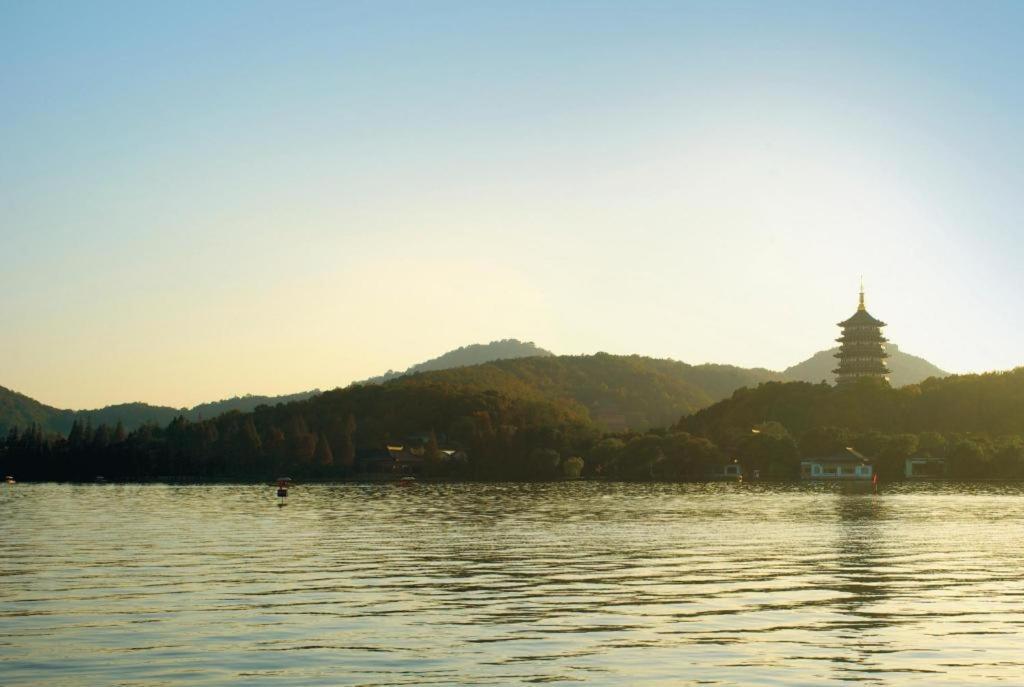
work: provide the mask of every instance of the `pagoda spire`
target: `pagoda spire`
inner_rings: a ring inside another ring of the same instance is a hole
[[[858,311],[866,311],[865,300],[865,294],[864,290],[863,277],[861,277],[860,282],[859,302]]]

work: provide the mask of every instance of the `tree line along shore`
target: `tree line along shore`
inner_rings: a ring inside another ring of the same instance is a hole
[[[596,477],[630,480],[701,480],[733,460],[766,479],[798,478],[800,460],[852,447],[871,459],[881,480],[901,479],[904,460],[918,454],[946,461],[946,476],[957,479],[1024,479],[1024,367],[1009,372],[946,377],[896,389],[874,379],[842,387],[800,382],[768,382],[735,391],[731,396],[665,426],[611,430],[600,421],[622,388],[610,374],[607,381],[589,380],[600,400],[563,395],[564,385],[504,383],[502,375],[490,375],[485,383],[460,384],[456,370],[413,375],[385,382],[338,389],[295,402],[260,406],[249,412],[231,412],[204,421],[177,417],[165,426],[145,425],[128,432],[123,427],[75,422],[67,436],[44,431],[40,426],[12,427],[0,440],[0,471],[22,480],[91,481],[100,475],[110,481],[264,481],[281,475],[310,480],[359,480],[405,469],[425,478],[460,480],[541,480]],[[643,399],[653,408],[657,399]]]

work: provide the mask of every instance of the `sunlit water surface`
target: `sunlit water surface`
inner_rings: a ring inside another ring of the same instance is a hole
[[[779,486],[566,483],[534,485],[299,485],[280,509],[270,486],[0,485],[0,533],[5,547],[0,572],[0,683],[7,685],[375,685],[568,683],[615,684],[836,684],[854,681],[885,684],[1024,684],[1024,489],[1015,485],[922,485],[887,488],[880,496],[796,485]]]

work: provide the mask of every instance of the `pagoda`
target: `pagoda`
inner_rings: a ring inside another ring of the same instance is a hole
[[[855,315],[837,325],[842,328],[842,336],[836,340],[841,344],[839,352],[834,355],[839,361],[839,367],[833,371],[840,386],[865,378],[879,379],[888,382],[889,369],[886,364],[887,354],[885,350],[887,339],[882,336],[881,329],[887,324],[869,315],[865,306],[863,283],[860,292],[859,305]]]

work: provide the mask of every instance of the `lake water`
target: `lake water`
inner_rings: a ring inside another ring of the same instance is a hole
[[[1024,684],[1024,489],[1018,485],[940,484],[888,487],[879,496],[806,486],[575,483],[534,485],[299,485],[280,509],[270,486],[0,485],[0,683],[7,685],[333,685],[520,684],[524,683],[817,685],[861,682],[885,684]]]

